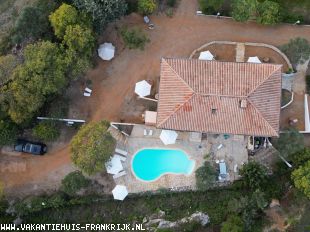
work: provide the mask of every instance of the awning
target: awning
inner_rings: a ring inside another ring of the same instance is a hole
[[[111,44],[113,43],[105,43],[101,45],[100,46],[98,50],[98,55],[104,60],[110,60],[114,57],[115,51],[115,47]]]
[[[257,56],[253,57],[249,57],[247,62],[252,63],[261,63],[261,62]]]
[[[175,144],[176,140],[178,136],[178,135],[175,131],[171,130],[162,130],[161,135],[160,133],[160,138],[165,145],[174,144]]]
[[[107,162],[105,166],[106,166],[107,173],[115,175],[116,174],[123,170],[123,168],[120,158],[117,156],[113,156],[111,160],[108,162]]]
[[[135,93],[139,95],[140,97],[144,97],[150,95],[151,91],[151,86],[147,81],[143,80],[144,81],[137,82],[135,86]]]
[[[201,52],[199,56],[199,60],[214,60],[214,57],[210,51],[203,51],[205,52]]]
[[[125,198],[128,194],[128,190],[127,190],[126,186],[122,185],[116,185],[116,186],[112,191],[112,192],[114,199],[118,200],[122,200],[121,201],[125,199]]]

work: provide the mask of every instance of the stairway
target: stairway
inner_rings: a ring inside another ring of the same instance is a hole
[[[119,145],[119,143],[123,145],[125,145],[127,142],[127,137],[123,134],[117,129],[111,126],[110,126],[108,130],[112,136],[117,142]]]
[[[245,44],[243,43],[237,43],[236,50],[236,62],[244,62],[245,50]]]

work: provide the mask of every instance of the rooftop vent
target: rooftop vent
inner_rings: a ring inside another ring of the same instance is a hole
[[[217,110],[216,108],[211,108],[212,115],[213,114],[215,114]]]
[[[244,99],[240,101],[240,107],[242,108],[246,108],[247,106],[247,100]]]

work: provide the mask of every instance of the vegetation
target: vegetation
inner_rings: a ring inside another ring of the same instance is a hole
[[[156,2],[155,0],[138,0],[138,11],[143,15],[149,15],[153,13],[156,8],[157,7]]]
[[[273,141],[273,144],[280,153],[284,158],[288,158],[290,155],[300,151],[304,149],[304,146],[303,135],[299,133],[296,129],[290,128],[292,129],[289,129],[280,134],[280,136],[277,140]]]
[[[66,193],[69,195],[73,195],[78,191],[82,189],[87,187],[90,183],[90,181],[84,177],[84,175],[79,171],[75,171],[70,173],[62,180],[62,184],[61,189]]]
[[[4,121],[5,120],[0,120],[0,147],[6,145],[11,145],[16,141],[18,133],[18,130],[16,125],[8,120]]]
[[[258,5],[258,10],[257,8],[258,13],[257,22],[262,24],[269,25],[276,24],[280,22],[280,6],[278,3],[268,0],[266,0],[259,4]]]
[[[224,0],[199,0],[199,4],[201,11],[205,14],[213,14],[218,12],[221,8],[224,2]]]
[[[123,39],[126,46],[127,47],[130,49],[138,49],[143,50],[147,42],[148,43],[150,41],[149,39],[144,32],[141,31],[143,30],[136,28],[129,29],[127,28],[123,28],[121,31],[121,35]]]
[[[300,166],[295,170],[292,173],[292,179],[296,188],[303,192],[310,200],[310,160],[304,164]]]
[[[254,191],[254,190],[259,189],[264,189],[262,188],[266,183],[268,178],[267,173],[267,169],[262,165],[256,162],[250,162],[248,163],[243,165],[239,172],[242,178],[242,181],[245,187],[250,189]]]
[[[12,75],[14,70],[17,66],[19,63],[18,58],[13,55],[7,55],[5,56],[0,56],[0,87],[7,83],[10,79]]]
[[[307,60],[310,58],[310,44],[308,40],[303,38],[298,37],[294,39],[291,39],[289,43],[282,46],[280,48],[290,59],[291,62],[296,65],[300,63],[302,64]]]
[[[227,220],[223,223],[221,228],[221,232],[244,232],[244,225],[242,220],[240,216],[236,215],[230,215]]]
[[[306,78],[306,93],[309,94],[310,94],[310,75],[307,75]]]
[[[257,6],[257,0],[233,0],[232,5],[232,17],[237,21],[244,22],[250,19],[255,15]]]
[[[53,141],[57,139],[60,135],[60,131],[58,127],[57,126],[55,121],[42,121],[33,128],[33,135],[37,138],[44,141],[48,142],[49,141]]]
[[[196,184],[198,189],[202,190],[206,190],[210,188],[211,187],[213,187],[217,179],[218,174],[214,167],[208,162],[205,162],[204,165],[196,170]]]
[[[120,18],[121,17],[126,14],[127,6],[125,0],[90,0],[86,1],[82,0],[72,0],[74,6],[75,6],[82,11],[86,12],[87,13],[92,17],[93,23],[97,32],[102,32],[102,31],[108,23]]]
[[[72,154],[71,157],[74,164],[87,174],[90,175],[94,174],[105,169],[105,164],[109,159],[113,152],[115,148],[115,140],[108,131],[109,126],[109,122],[105,121],[102,121],[97,123],[92,122],[81,127],[79,131],[73,138],[71,142],[71,150]]]
[[[304,164],[305,163],[310,160],[310,150],[309,148],[305,148],[289,155],[288,158],[292,163],[293,161],[294,166],[298,167],[299,166]]]

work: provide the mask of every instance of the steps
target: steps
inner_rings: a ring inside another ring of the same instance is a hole
[[[236,50],[236,62],[244,62],[245,50],[245,44],[243,43],[237,43]]]
[[[113,128],[115,127],[110,126],[108,130],[112,136],[117,142],[123,144],[124,146],[127,142],[127,137],[123,134],[117,129]]]

